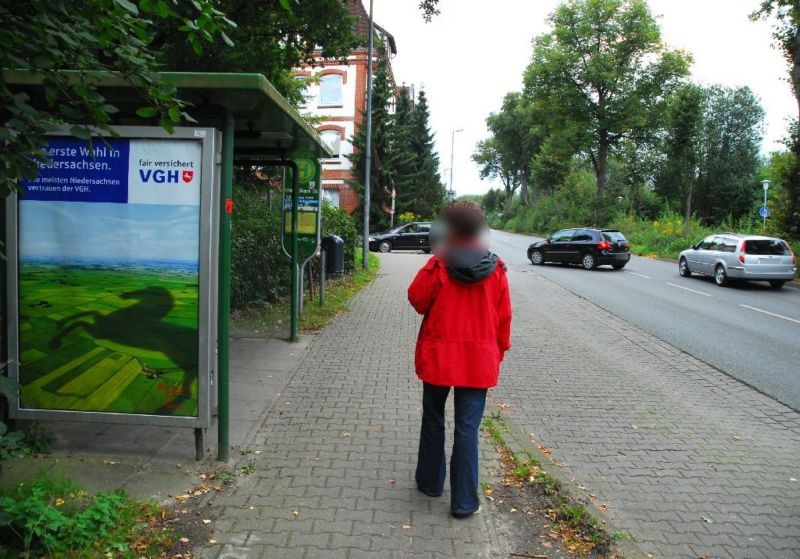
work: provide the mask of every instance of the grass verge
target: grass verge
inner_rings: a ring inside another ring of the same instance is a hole
[[[345,311],[351,298],[376,278],[380,265],[380,261],[376,254],[369,253],[369,270],[363,270],[360,265],[361,259],[361,249],[356,254],[356,267],[352,273],[326,279],[326,303],[324,307],[319,304],[318,282],[315,281],[315,290],[313,299],[306,294],[304,311],[300,318],[298,326],[301,332],[316,332],[327,326],[334,317]],[[246,311],[237,312],[234,319],[246,329],[258,333],[277,333],[288,325],[290,302],[287,298],[276,303],[253,306]]]
[[[613,550],[616,538],[606,532],[598,518],[591,513],[585,504],[581,502],[566,489],[560,480],[552,476],[544,470],[541,462],[528,451],[515,452],[507,442],[508,427],[502,416],[498,412],[484,418],[482,427],[500,454],[500,462],[504,472],[503,485],[507,487],[513,485],[534,491],[545,503],[543,513],[551,523],[552,535],[562,541],[567,550],[579,556],[610,557],[617,557]],[[485,484],[482,488],[487,499],[492,500],[493,489]]]

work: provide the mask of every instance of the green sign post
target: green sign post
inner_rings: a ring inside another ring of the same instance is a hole
[[[284,176],[282,203],[282,242],[283,250],[292,259],[292,273],[290,335],[291,342],[297,340],[298,302],[300,297],[298,276],[302,263],[319,251],[321,198],[321,167],[319,161],[311,155],[303,153],[295,153],[292,158],[294,164]]]

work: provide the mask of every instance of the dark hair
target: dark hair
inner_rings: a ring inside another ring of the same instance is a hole
[[[443,210],[441,216],[448,229],[456,238],[467,239],[471,239],[479,236],[486,224],[486,219],[479,205],[470,201],[454,201],[447,204]]]

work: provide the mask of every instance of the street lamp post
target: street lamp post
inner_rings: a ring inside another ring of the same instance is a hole
[[[363,209],[364,213],[362,239],[362,266],[366,271],[369,267],[370,198],[371,178],[372,110],[372,99],[374,31],[373,16],[373,0],[370,0],[368,40],[367,73],[366,125],[365,168]]]
[[[763,216],[763,223],[765,229],[766,227],[767,213],[768,191],[770,184],[770,180],[763,180],[762,185],[764,193]]]
[[[450,184],[449,192],[451,197],[454,197],[455,193],[454,192],[453,176],[454,160],[454,144],[455,134],[463,131],[463,129],[453,129],[451,135],[451,147]]]

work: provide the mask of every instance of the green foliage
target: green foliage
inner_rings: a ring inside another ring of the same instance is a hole
[[[290,283],[290,260],[281,247],[279,200],[279,195],[273,191],[274,203],[270,209],[269,191],[261,185],[253,185],[244,181],[234,189],[235,210],[233,214],[231,300],[232,309],[241,311],[249,306],[275,302],[288,295]],[[344,211],[323,203],[322,226],[322,236],[337,235],[343,238],[345,249],[345,268],[349,273],[354,267],[357,236],[355,221]]]
[[[382,230],[388,227],[389,220],[388,211],[391,206],[391,187],[393,179],[391,169],[387,164],[390,162],[392,151],[392,131],[393,117],[390,112],[389,104],[393,94],[393,87],[389,74],[388,59],[383,55],[379,60],[378,68],[373,80],[372,109],[371,165],[370,182],[370,220],[373,230]],[[363,196],[366,165],[365,161],[366,145],[366,126],[361,126],[352,141],[354,149],[353,155],[349,156],[352,161],[355,181],[350,185]],[[360,224],[363,217],[355,217]],[[364,209],[360,208],[356,213],[360,214]]]
[[[4,522],[0,530],[8,551],[15,550],[28,556],[73,557],[94,557],[103,556],[108,552],[127,554],[134,553],[129,544],[137,542],[137,554],[141,556],[144,532],[149,532],[148,543],[165,543],[169,533],[151,530],[147,522],[148,517],[155,517],[155,507],[135,502],[123,492],[99,493],[93,498],[70,481],[37,476],[30,481],[21,484],[12,492],[0,497],[0,509]]]
[[[784,54],[787,64],[787,76],[796,100],[798,113],[800,113],[800,4],[795,0],[762,0],[759,10],[752,14],[753,19],[765,19],[773,23],[773,36],[777,44]],[[784,177],[783,187],[784,191],[782,211],[780,216],[781,230],[795,239],[800,239],[800,118],[796,117],[790,127],[786,145],[794,157],[794,165]]]
[[[274,192],[275,204],[274,210],[270,210],[267,190],[242,186],[234,188],[234,198],[235,210],[232,215],[232,254],[231,305],[233,309],[244,309],[250,304],[274,301],[288,293],[290,277],[290,263],[281,246],[280,229],[281,220],[278,208],[280,203],[278,194]]]
[[[352,273],[355,264],[356,252],[356,246],[358,239],[358,233],[355,222],[351,216],[345,211],[326,203],[323,204],[322,225],[322,236],[336,235],[342,238],[344,245],[345,272]]]
[[[583,153],[590,161],[596,176],[598,194],[601,198],[605,191],[608,159],[614,149],[634,131],[653,127],[665,96],[688,71],[688,57],[681,52],[668,50],[662,43],[658,25],[644,0],[571,0],[561,4],[549,18],[553,30],[534,39],[533,58],[525,73],[525,94],[539,110],[538,114],[545,119],[549,134],[563,137],[559,144],[573,144],[573,152]]]
[[[392,187],[396,190],[395,213],[412,213],[420,219],[433,219],[443,205],[446,197],[445,188],[439,177],[439,160],[434,148],[434,137],[429,125],[430,114],[424,90],[420,91],[416,102],[408,96],[408,92],[404,87],[400,90],[395,113],[391,114],[387,107],[393,95],[386,60],[382,59],[374,81],[372,121],[371,204],[370,222],[372,231],[383,230],[389,227]],[[356,181],[353,185],[359,192],[363,192],[362,180],[365,174],[366,129],[362,126],[353,140],[354,154],[350,157],[354,165]]]
[[[192,71],[253,72],[265,75],[282,94],[295,104],[302,102],[303,83],[292,78],[292,69],[314,62],[313,55],[315,48],[320,47],[325,58],[344,58],[359,45],[365,45],[366,38],[353,35],[352,20],[344,3],[337,0],[305,0],[301,2],[276,1],[244,2],[237,0],[220,0],[214,5],[229,18],[237,23],[237,27],[228,31],[233,47],[219,43],[210,45],[201,53],[196,53],[190,44],[186,43],[178,32],[179,23],[174,21],[158,26],[154,41],[163,53],[163,66],[169,70]],[[188,2],[181,2],[177,9],[182,12],[192,5]]]
[[[38,175],[38,165],[49,160],[42,148],[45,134],[63,125],[67,125],[74,136],[89,139],[91,126],[107,131],[117,107],[102,95],[96,82],[87,72],[102,70],[122,77],[141,94],[143,107],[139,109],[139,114],[157,118],[160,125],[169,130],[186,117],[185,106],[177,96],[174,86],[160,79],[154,72],[159,69],[158,45],[153,42],[155,26],[167,24],[175,29],[176,41],[184,42],[197,52],[235,26],[216,7],[217,3],[211,0],[184,2],[177,0],[87,0],[80,2],[64,0],[13,1],[0,3],[0,67],[26,70],[44,76],[44,97],[35,101],[27,93],[11,89],[0,72],[0,106],[4,108],[3,126],[0,130],[0,196],[16,188],[18,179],[30,179]],[[75,70],[74,75],[60,72],[67,69]]]

